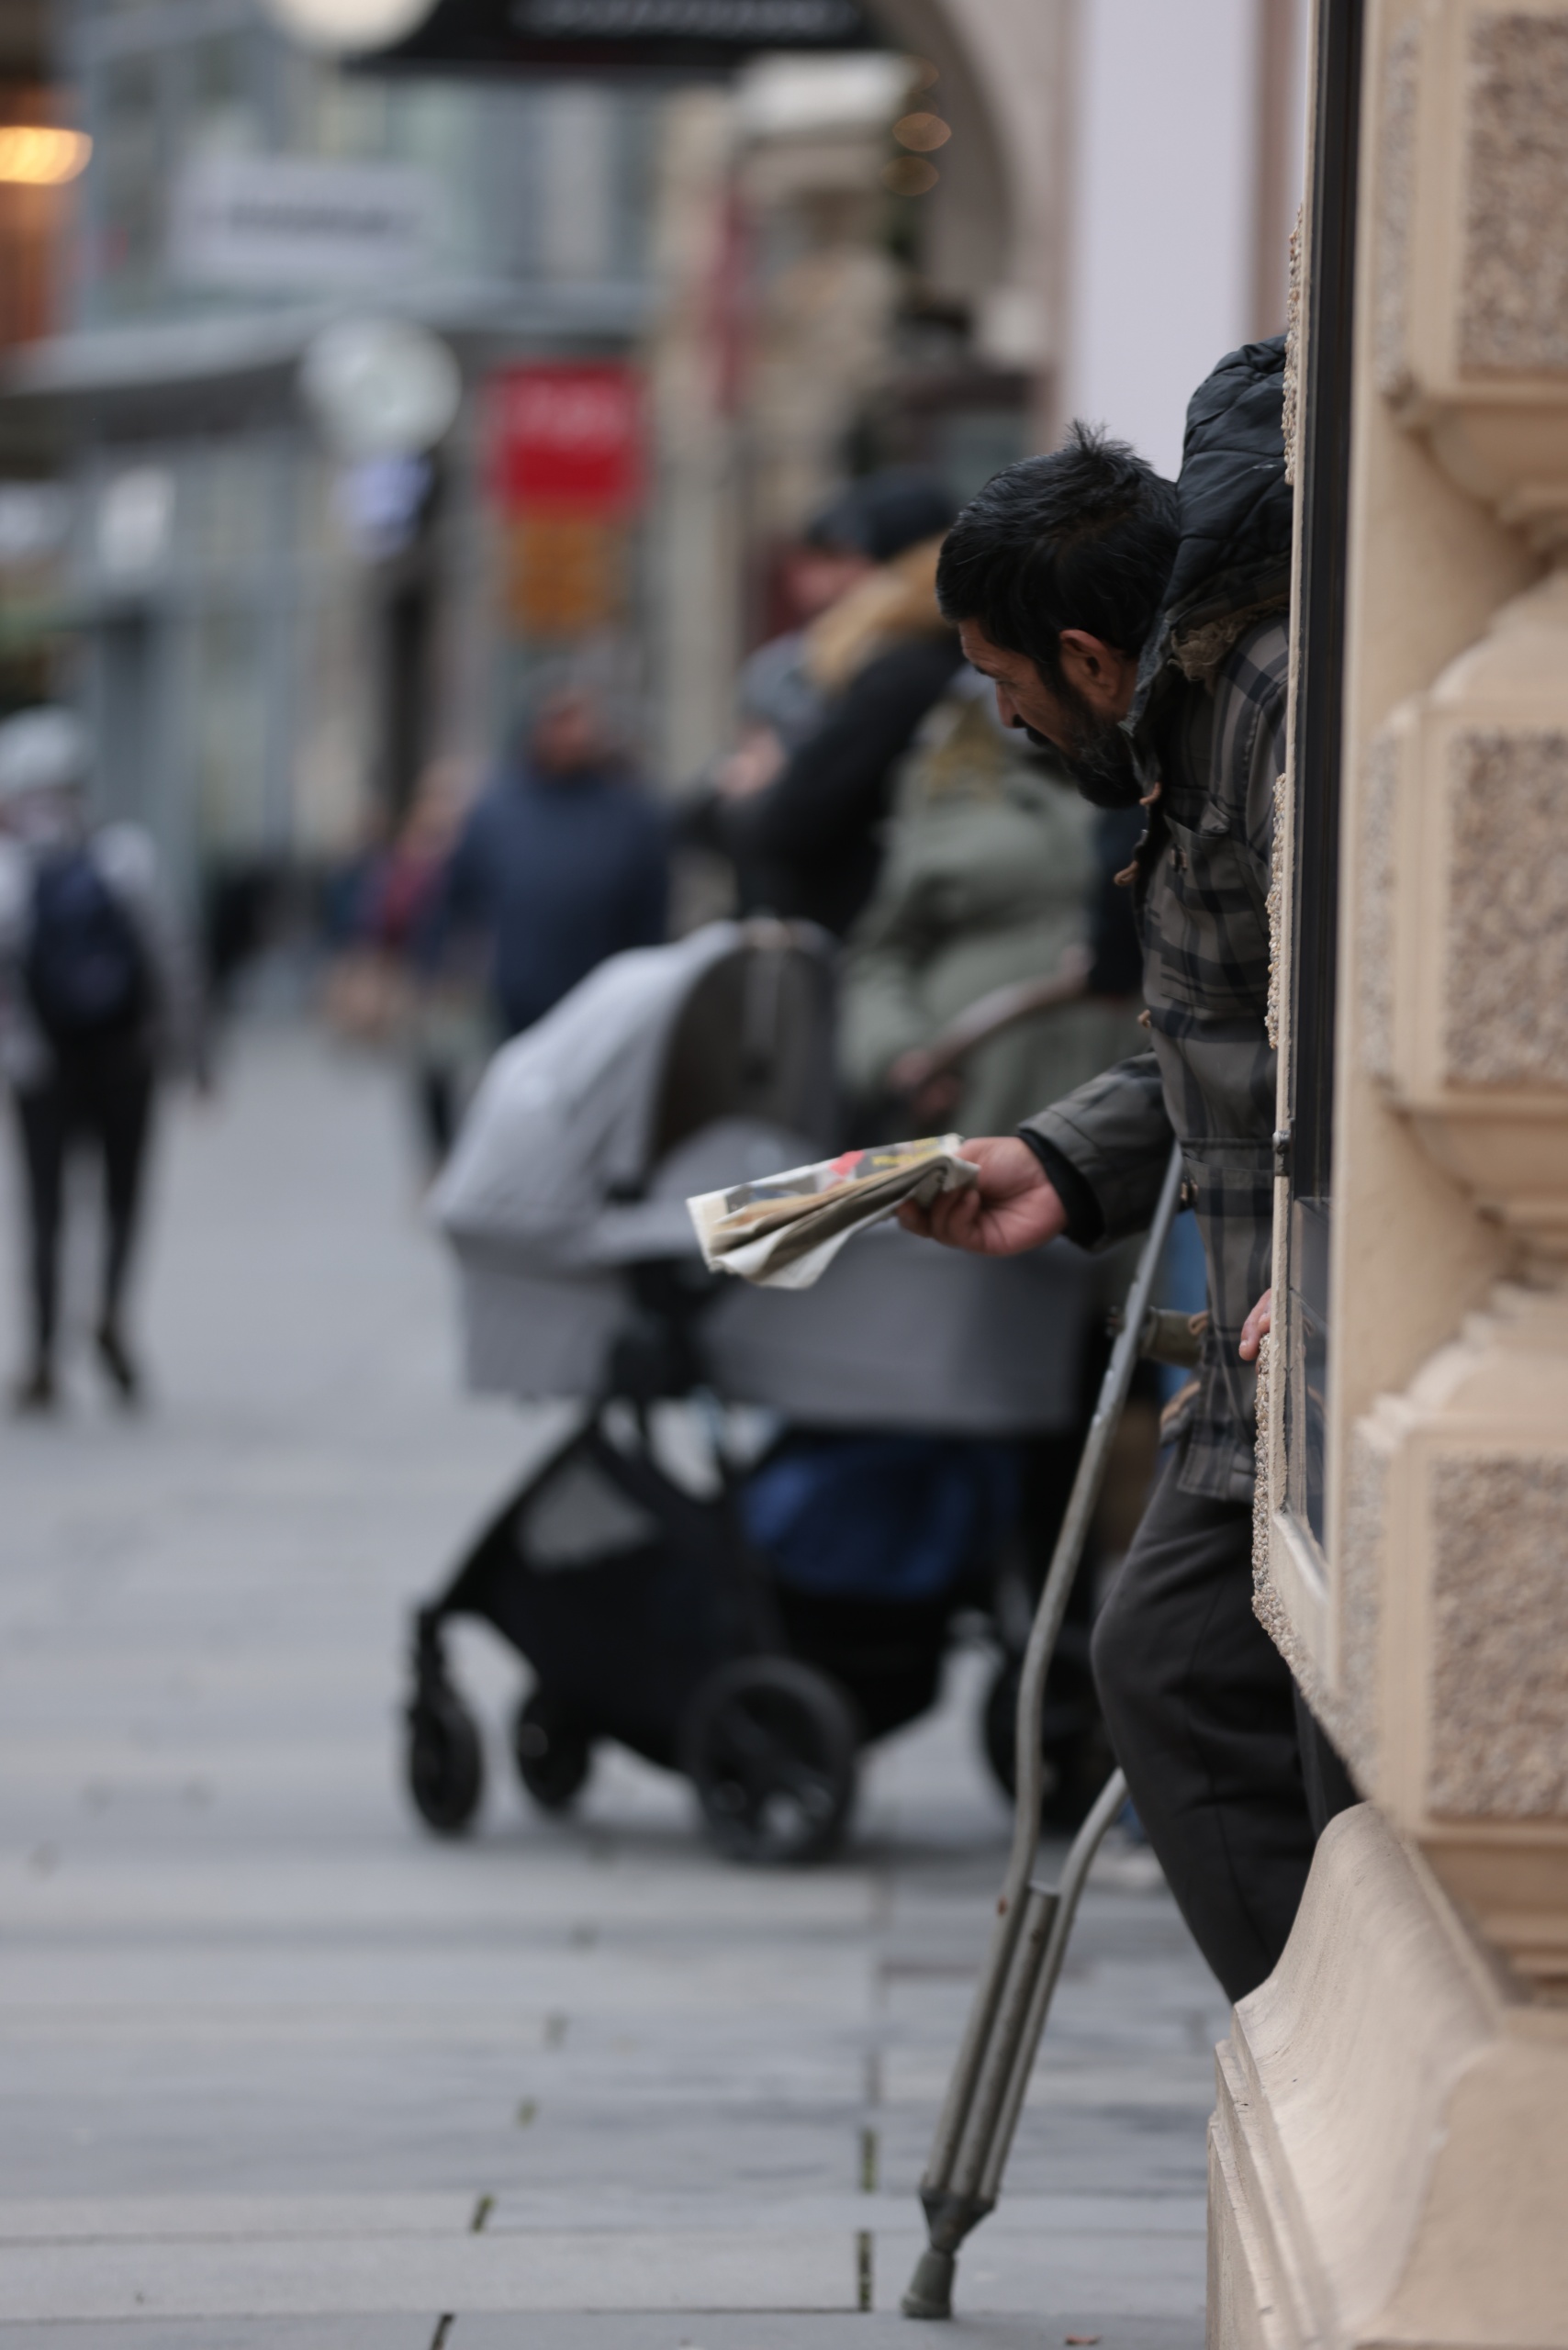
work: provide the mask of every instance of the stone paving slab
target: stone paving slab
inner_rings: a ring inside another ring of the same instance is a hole
[[[661,2314],[534,2313],[526,2318],[465,2311],[390,2317],[166,2320],[9,2325],[0,2321],[0,2350],[905,2350],[919,2339],[897,2315],[771,2313],[766,2319],[724,2312],[706,2314],[698,2322]],[[1097,2333],[1081,2311],[1056,2304],[1034,2315],[1012,2317],[996,2312],[956,2317],[940,2333],[941,2350],[1055,2350],[1058,2344],[1094,2341],[1104,2350],[1201,2350],[1202,2329],[1191,2320],[1120,2315]]]
[[[183,2244],[240,2240],[345,2239],[528,2235],[552,2231],[678,2232],[691,2219],[691,2195],[679,2189],[630,2191],[617,2186],[587,2205],[580,2192],[532,2189],[476,2199],[449,2195],[239,2196],[212,2193],[160,2196],[14,2198],[0,2202],[0,2250],[24,2244]],[[1134,2227],[1151,2237],[1190,2238],[1203,2218],[1203,2198],[1011,2195],[977,2242],[1098,2239]],[[910,2199],[872,2193],[760,2195],[755,2188],[714,2202],[702,2215],[708,2232],[756,2233],[773,2226],[789,2232],[870,2230],[882,2235],[910,2225]]]
[[[209,2317],[394,2312],[431,2301],[463,2311],[794,2311],[895,2307],[924,2239],[907,2206],[873,2198],[809,2226],[730,2211],[722,2227],[692,2226],[689,2211],[671,2214],[665,2227],[617,2227],[599,2212],[556,2229],[531,2223],[477,2232],[465,2214],[442,2228],[424,2210],[415,2224],[362,2230],[316,2224],[298,2233],[228,2203],[219,2219],[195,2210],[135,2225],[100,2210],[70,2223],[70,2233],[32,2233],[0,2244],[0,2304],[13,2319],[103,2319],[147,2313]],[[1100,2225],[1041,2226],[1026,2203],[988,2224],[967,2249],[960,2272],[964,2292],[990,2311],[1027,2311],[1091,2296],[1114,2245],[1127,2244],[1126,2211],[1104,2210]],[[1121,2313],[1160,2316],[1174,2298],[1202,2291],[1201,2248],[1185,2211],[1163,2236],[1138,2229],[1119,2285]]]
[[[678,2232],[572,2230],[510,2235],[242,2238],[9,2245],[0,2249],[0,2308],[18,2320],[129,2318],[144,2311],[174,2317],[354,2314],[433,2307],[465,2311],[853,2310],[857,2307],[857,2245],[848,2230],[711,2230],[689,2226]]]
[[[564,1420],[460,1395],[447,1272],[420,1223],[388,1072],[294,1035],[245,1037],[218,1103],[171,1121],[147,1305],[156,1405],[134,1423],[106,1411],[79,1371],[62,1425],[0,1428],[0,2350],[832,2350],[915,2339],[892,2314],[921,2238],[913,2192],[992,1915],[1008,1822],[976,1754],[986,1658],[956,1657],[938,1712],[869,1755],[852,1845],[832,1867],[783,1874],[725,1868],[700,1845],[680,1783],[610,1751],[569,1821],[532,1814],[512,1780],[505,1729],[527,1672],[481,1628],[459,1628],[453,1656],[486,1738],[490,1785],[475,1836],[443,1844],[412,1819],[400,1785],[399,1720],[409,1612]],[[967,2252],[948,2349],[1047,2350],[1069,2333],[1098,2334],[1106,2350],[1196,2350],[1203,2322],[1204,2129],[1223,2008],[1144,1852],[1108,1851],[1088,1896],[999,2210]]]
[[[329,2318],[210,2320],[146,2319],[83,2322],[47,2321],[37,2324],[0,2322],[2,2350],[429,2350],[441,2327],[442,2312],[421,2311]],[[514,2320],[508,2350],[523,2350]],[[450,2322],[442,2338],[442,2348],[454,2338]]]

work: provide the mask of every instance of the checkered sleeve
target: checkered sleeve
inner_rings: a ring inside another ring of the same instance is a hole
[[[1068,1162],[1092,1193],[1103,1220],[1102,1238],[1111,1242],[1146,1228],[1157,1204],[1172,1140],[1161,1074],[1152,1049],[1121,1062],[1024,1124],[1025,1139],[1033,1134]]]

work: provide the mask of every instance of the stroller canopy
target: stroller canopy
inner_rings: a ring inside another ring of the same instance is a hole
[[[607,961],[543,1020],[497,1056],[475,1100],[433,1204],[459,1260],[468,1378],[476,1389],[526,1397],[600,1395],[631,1303],[628,1266],[698,1255],[685,1195],[816,1158],[835,1147],[832,1036],[832,941],[803,925],[722,923],[666,948],[635,951]],[[933,1430],[948,1435],[1003,1436],[1071,1426],[1092,1282],[1087,1259],[1063,1241],[1021,1259],[991,1259],[939,1248],[889,1225],[868,1233],[809,1291],[785,1293],[728,1281],[702,1320],[702,1354],[714,1392],[816,1427]]]
[[[631,951],[608,959],[539,1023],[498,1053],[485,1076],[431,1201],[433,1216],[461,1250],[554,1272],[622,1263],[634,1255],[691,1252],[696,1247],[681,1198],[644,1199],[652,1169],[699,1131],[742,1121],[826,1147],[831,1140],[830,968],[825,939],[802,926],[717,922],[668,946]],[[753,1171],[732,1158],[732,1172]]]

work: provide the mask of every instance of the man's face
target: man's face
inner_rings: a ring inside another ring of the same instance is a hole
[[[1030,656],[994,644],[978,621],[965,621],[959,626],[959,641],[969,663],[995,683],[998,713],[1004,725],[1024,731],[1038,747],[1057,750],[1088,798],[1100,806],[1133,806],[1142,789],[1120,722],[1131,706],[1137,681],[1137,661],[1082,631],[1063,630],[1059,641],[1062,676],[1058,684],[1048,683]]]
[[[868,557],[852,551],[802,546],[791,552],[785,569],[785,589],[790,601],[801,622],[808,622],[835,604],[874,567]]]
[[[548,696],[539,711],[532,733],[531,751],[534,764],[547,773],[565,775],[585,771],[601,763],[607,754],[605,734],[592,703],[582,694],[565,692]]]

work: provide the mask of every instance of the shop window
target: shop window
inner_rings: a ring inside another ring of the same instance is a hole
[[[244,33],[230,33],[192,44],[186,55],[187,78],[182,146],[187,154],[259,152],[267,145],[263,115],[259,101],[253,44]]]
[[[101,71],[95,109],[96,136],[92,174],[92,224],[86,264],[87,291],[93,307],[110,316],[132,315],[151,306],[161,289],[164,235],[164,167],[158,76],[152,59],[132,56],[111,61]]]
[[[195,711],[198,816],[201,847],[207,858],[257,851],[268,844],[266,635],[263,616],[257,610],[237,607],[206,612],[197,627]]]

